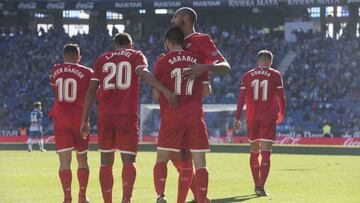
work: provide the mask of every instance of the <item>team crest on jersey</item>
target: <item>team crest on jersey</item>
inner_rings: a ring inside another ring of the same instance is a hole
[[[189,49],[190,48],[192,44],[191,43],[187,43],[185,46],[186,49]]]

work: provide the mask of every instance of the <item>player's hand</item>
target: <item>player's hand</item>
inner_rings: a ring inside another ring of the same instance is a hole
[[[163,93],[166,98],[168,101],[170,105],[170,107],[174,108],[178,106],[178,99],[176,95],[174,94],[176,93],[170,92],[172,91],[166,89]]]
[[[239,131],[241,127],[241,121],[236,119],[234,119],[233,128],[235,132]]]
[[[165,56],[167,54],[164,53],[163,53],[159,54],[159,56],[157,57],[157,61],[158,60]]]
[[[86,122],[82,122],[81,125],[80,129],[80,133],[81,137],[83,137],[85,139],[89,136],[90,132],[90,127],[88,123]]]
[[[284,115],[280,113],[278,113],[278,117],[276,121],[276,124],[282,124],[284,120]]]
[[[188,79],[191,80],[196,78],[200,76],[206,72],[209,71],[207,67],[207,65],[203,64],[194,64],[190,66],[189,69],[188,69],[183,72],[183,75],[184,79]]]

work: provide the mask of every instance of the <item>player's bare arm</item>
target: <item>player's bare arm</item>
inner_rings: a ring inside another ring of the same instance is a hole
[[[176,95],[161,84],[146,68],[141,68],[141,67],[137,69],[136,70],[136,74],[140,76],[144,81],[164,94],[164,95],[168,101],[171,107],[177,107],[178,103]]]
[[[159,100],[160,92],[160,91],[154,88],[152,89],[153,97],[157,102]]]
[[[211,83],[207,83],[202,85],[203,86],[202,91],[202,93],[203,97],[207,97],[211,95],[212,93],[212,88],[210,84]]]
[[[80,130],[80,133],[82,137],[86,137],[89,133],[90,132],[90,128],[87,121],[90,113],[90,111],[95,101],[96,96],[96,92],[99,85],[99,81],[90,80],[89,87],[85,98],[84,103],[82,118]]]
[[[233,128],[235,131],[239,131],[241,127],[241,115],[243,107],[245,103],[246,96],[246,92],[245,89],[241,89],[244,87],[240,88],[240,92],[238,100],[237,109],[234,119]]]
[[[191,68],[187,70],[183,73],[185,79],[194,79],[200,76],[206,72],[208,71],[211,72],[224,74],[228,73],[231,69],[229,64],[227,61],[223,61],[223,62],[212,64],[195,64],[189,67]]]

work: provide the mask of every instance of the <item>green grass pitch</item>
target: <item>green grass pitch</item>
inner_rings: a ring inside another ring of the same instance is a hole
[[[258,198],[253,195],[253,185],[248,163],[248,154],[238,153],[209,153],[208,157],[208,169],[210,173],[209,196],[213,202],[272,202],[277,203],[281,202],[288,203],[298,202],[311,203],[333,203],[360,203],[360,156],[294,155],[273,154],[270,174],[266,186],[267,191],[271,194],[271,198],[266,197]],[[25,151],[0,151],[0,203],[53,203],[62,201],[62,192],[57,173],[58,169],[58,159],[54,150],[43,153],[36,151],[29,153]],[[152,170],[155,159],[155,152],[139,152],[137,160],[137,178],[133,198],[133,203],[155,203],[155,194],[152,179]],[[101,203],[102,199],[98,180],[99,152],[89,152],[89,160],[91,173],[89,182],[88,195],[93,203]],[[169,173],[166,188],[166,195],[169,203],[176,203],[176,189],[177,173],[170,162],[168,168]],[[121,167],[120,158],[117,154],[114,170],[115,180],[113,194],[114,202],[120,202],[121,196],[121,182],[120,175]],[[77,194],[78,188],[76,174],[76,160],[74,156],[73,161],[73,182],[72,186],[73,202],[77,202]],[[188,194],[188,201],[192,200],[192,195]]]

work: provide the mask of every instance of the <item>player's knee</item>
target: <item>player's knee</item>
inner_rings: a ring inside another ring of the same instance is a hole
[[[114,152],[106,153],[108,152],[104,153],[106,152],[102,152],[101,155],[101,165],[108,166],[113,166],[114,158]]]
[[[205,152],[196,152],[194,153],[193,151],[192,156],[194,163],[196,169],[201,168],[207,167],[206,166],[206,161]]]
[[[172,153],[168,151],[158,150],[157,155],[157,162],[162,162],[166,163],[171,159],[169,158],[174,158],[173,161],[179,161],[180,156],[172,157]]]
[[[132,164],[130,163],[135,163],[136,159],[136,155],[133,155],[121,153],[121,157],[122,161],[124,164],[127,163]]]

